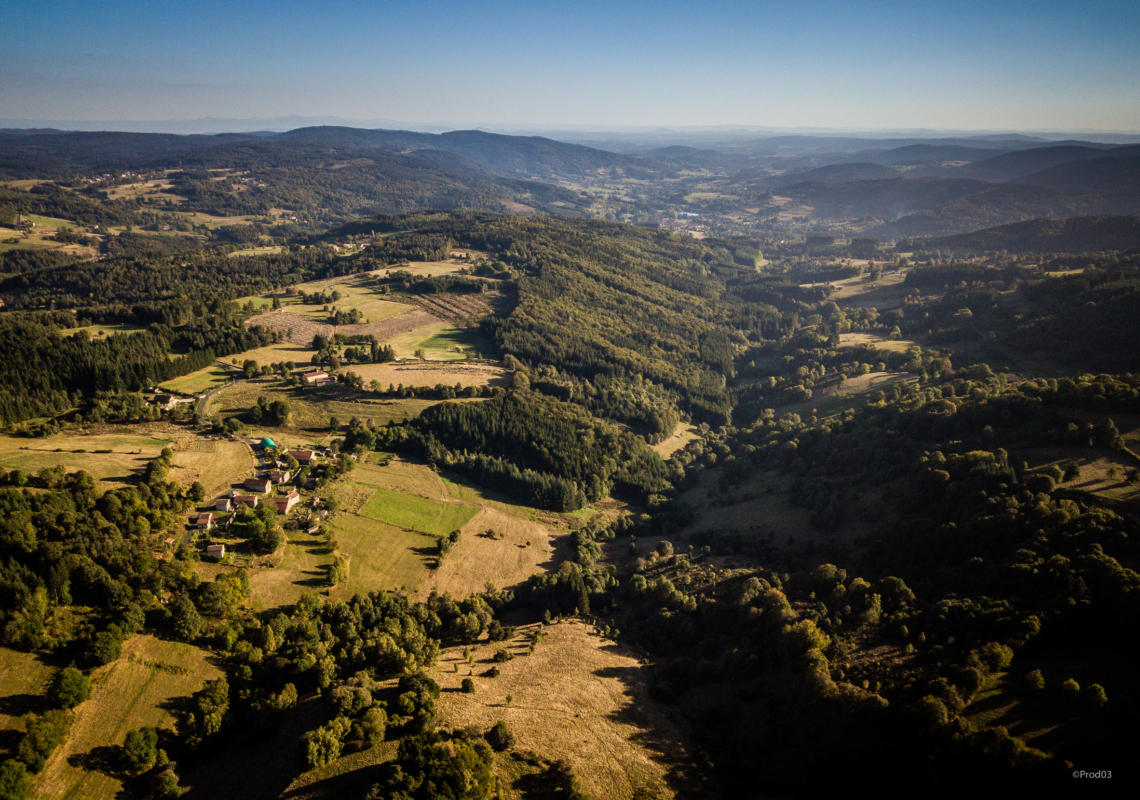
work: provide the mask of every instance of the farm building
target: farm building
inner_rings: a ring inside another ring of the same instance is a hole
[[[159,394],[155,396],[155,402],[161,410],[171,410],[176,404],[177,397],[169,394]]]
[[[221,512],[230,512],[233,508],[233,504],[230,497],[224,497],[218,499],[215,504],[215,510]]]
[[[310,450],[291,450],[287,452],[294,457],[300,465],[310,465],[314,463],[316,458],[315,452]]]
[[[265,478],[261,478],[251,477],[244,481],[243,486],[247,489],[265,494],[271,493],[273,488],[271,479]]]
[[[259,502],[259,498],[255,495],[237,495],[233,501],[235,505],[245,505],[251,508],[256,508]]]
[[[291,474],[289,470],[278,469],[269,472],[268,476],[271,481],[279,484],[288,482],[291,478]]]
[[[288,511],[300,502],[300,496],[296,491],[292,491],[287,494],[275,497],[274,496],[273,501],[276,505],[278,513],[283,514],[288,513]]]
[[[302,378],[305,383],[311,385],[316,384],[321,381],[326,381],[331,379],[331,376],[326,372],[322,370],[314,370],[303,374],[302,373]]]
[[[209,530],[214,525],[216,518],[214,514],[208,512],[204,512],[197,515],[195,526],[197,529],[204,530]]]
[[[225,556],[225,544],[211,544],[206,547],[206,555],[217,560],[222,560]]]

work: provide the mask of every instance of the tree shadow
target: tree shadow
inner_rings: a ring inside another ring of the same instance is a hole
[[[637,666],[624,667],[611,667],[595,670],[594,674],[601,678],[616,678],[624,687],[624,696],[629,702],[609,715],[609,719],[636,729],[627,739],[642,749],[649,758],[664,768],[664,782],[678,797],[702,797],[716,794],[707,777],[700,772],[679,730],[667,721],[673,717],[649,697],[643,670]],[[610,643],[601,647],[603,651],[628,656],[628,651],[617,644]]]
[[[118,745],[102,745],[92,748],[89,752],[74,754],[67,759],[69,765],[90,772],[98,772],[123,781],[130,775],[124,767],[124,752],[122,747]]]
[[[40,714],[47,709],[46,699],[43,695],[25,694],[14,694],[0,698],[0,715],[5,715],[13,717],[20,717],[29,713]]]

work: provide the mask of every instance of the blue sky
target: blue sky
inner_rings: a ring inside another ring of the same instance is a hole
[[[275,117],[288,114],[484,125],[712,125],[1140,131],[1140,3],[1110,2],[759,2],[479,2],[197,2],[3,2],[3,46],[0,50],[0,118],[99,120]]]

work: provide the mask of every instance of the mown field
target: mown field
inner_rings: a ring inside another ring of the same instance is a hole
[[[80,434],[62,434],[40,439],[0,436],[0,466],[12,470],[18,469],[33,475],[44,468],[61,464],[70,472],[84,470],[95,479],[116,486],[131,484],[147,463],[157,457],[163,448],[171,445],[171,440],[140,434],[124,432],[86,435]]]
[[[203,394],[231,383],[234,378],[232,373],[218,366],[214,365],[203,369],[168,381],[160,386],[166,390],[186,394]]]
[[[505,385],[509,383],[509,373],[500,367],[488,364],[467,364],[458,362],[444,363],[411,361],[376,364],[349,365],[343,369],[363,377],[366,387],[374,380],[379,381],[385,391],[391,385],[419,386],[454,385],[459,384],[465,388],[470,386]]]
[[[168,699],[187,696],[201,688],[205,681],[221,676],[221,671],[209,660],[205,652],[187,644],[159,640],[149,635],[138,635],[125,642],[121,658],[95,672],[92,698],[76,707],[76,718],[67,741],[49,760],[44,770],[34,781],[35,797],[68,800],[110,800],[121,796],[122,784],[109,774],[84,768],[99,757],[99,749],[121,744],[128,730],[150,725],[172,728],[174,719],[165,705]]]
[[[413,356],[417,350],[423,350],[425,358],[435,361],[444,360],[464,360],[468,353],[479,355],[489,354],[491,348],[490,344],[474,330],[461,328],[447,322],[437,322],[393,337],[388,343],[395,350],[397,357],[406,358]]]
[[[256,462],[252,452],[245,443],[237,441],[222,441],[196,440],[190,444],[191,449],[180,449],[175,452],[169,477],[187,487],[197,480],[205,487],[208,500],[229,490],[232,484],[239,482],[250,476]]]
[[[381,521],[399,527],[439,537],[459,529],[475,514],[476,509],[456,502],[443,502],[375,487],[370,496],[357,513],[362,516]]]

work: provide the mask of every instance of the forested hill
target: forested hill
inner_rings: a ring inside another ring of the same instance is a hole
[[[535,366],[550,369],[549,383],[564,384],[567,396],[574,394],[573,380],[615,379],[625,384],[642,383],[628,403],[656,407],[655,393],[668,397],[697,420],[718,424],[727,420],[731,405],[725,384],[732,375],[734,350],[748,341],[779,335],[784,318],[774,306],[742,299],[757,278],[758,250],[750,245],[709,240],[703,242],[653,230],[593,220],[474,215],[423,215],[403,218],[379,218],[352,224],[351,231],[404,229],[408,233],[449,239],[454,245],[490,251],[517,272],[518,307],[507,317],[488,320],[484,329],[501,350]],[[653,409],[634,410],[632,406],[623,411],[603,412],[632,423],[636,418],[657,433],[674,415],[659,419]]]
[[[1035,219],[985,229],[963,234],[919,240],[909,244],[928,250],[940,249],[964,252],[980,252],[1005,250],[1028,253],[1079,253],[1091,250],[1125,250],[1140,247],[1140,218],[1129,216],[1101,216],[1061,219]]]

